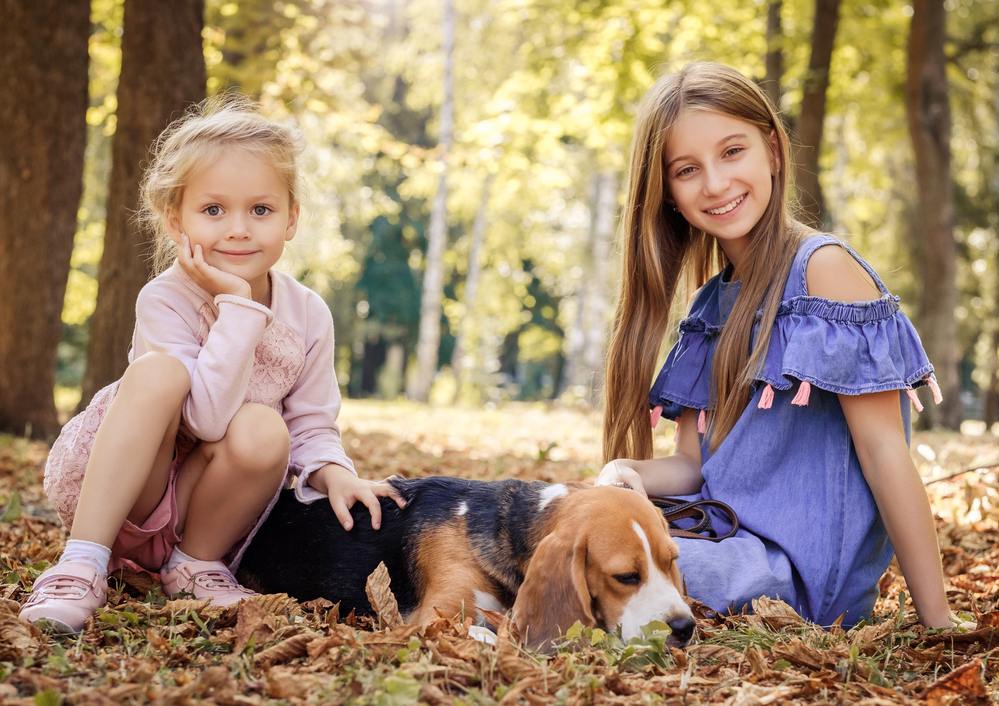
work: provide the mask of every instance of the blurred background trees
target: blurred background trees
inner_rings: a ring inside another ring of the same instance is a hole
[[[56,207],[17,199],[7,201],[7,226],[0,228],[0,286],[21,292],[0,297],[0,428],[47,435],[53,428],[52,380],[39,372],[56,361],[56,398],[64,414],[121,372],[132,327],[125,286],[108,284],[118,267],[141,273],[146,264],[141,235],[128,220],[139,168],[154,134],[202,94],[235,88],[257,97],[266,115],[296,120],[307,136],[308,218],[281,265],[325,297],[336,320],[336,373],[347,395],[393,398],[406,393],[440,403],[495,404],[511,398],[599,404],[604,347],[617,281],[617,226],[633,115],[646,89],[661,69],[692,59],[722,60],[756,79],[778,104],[797,144],[798,200],[807,219],[845,237],[873,263],[917,325],[936,366],[948,405],[921,416],[920,423],[956,427],[963,418],[999,419],[999,188],[999,6],[991,0],[675,0],[450,0],[454,46],[445,48],[445,3],[428,0],[211,0],[174,3],[91,0],[89,108],[84,116],[54,107],[51,90],[31,94],[9,77],[43,71],[57,13],[28,18],[21,44],[3,44],[3,98],[24,112],[87,136],[83,165],[61,160],[61,176],[82,182],[69,278],[55,248],[45,249],[44,265],[60,271],[42,278],[18,245],[22,227]],[[38,299],[61,300],[66,287],[60,337],[27,341],[10,313]],[[416,370],[425,284],[439,293],[440,305],[422,325],[439,331],[422,386]],[[0,193],[11,194],[13,159],[30,159],[25,137],[10,141],[5,122],[0,134]],[[440,249],[428,251],[435,198]],[[144,31],[134,13],[155,19]]]

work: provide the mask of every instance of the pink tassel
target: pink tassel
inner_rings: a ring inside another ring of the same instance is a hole
[[[931,375],[927,380],[929,386],[932,392],[935,404],[941,404],[943,400],[941,392],[939,386],[935,377]]]
[[[702,409],[699,414],[697,423],[698,433],[702,434],[706,433],[706,412]]]
[[[651,426],[654,430],[656,428],[662,414],[662,406],[657,406],[651,411],[650,418],[651,422]]]
[[[919,413],[923,411],[923,406],[919,400],[915,390],[911,389],[907,389],[906,392],[912,402],[913,405]]]
[[[810,383],[803,381],[800,384],[799,389],[796,395],[792,400],[792,404],[798,406],[807,406],[809,401],[810,393]]]
[[[758,404],[758,409],[771,409],[774,395],[773,389],[770,384],[767,384],[762,393],[761,398]]]

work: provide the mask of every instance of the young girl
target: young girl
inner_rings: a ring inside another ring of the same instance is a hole
[[[909,453],[909,397],[915,387],[927,384],[940,396],[916,332],[873,270],[840,240],[811,231],[788,215],[788,136],[765,96],[751,81],[729,67],[704,62],[660,78],[647,95],[637,120],[624,225],[623,281],[606,372],[605,463],[597,483],[626,485],[652,495],[692,495],[724,501],[736,510],[742,527],[737,536],[717,543],[680,539],[680,564],[690,596],[719,611],[738,610],[760,596],[779,597],[818,625],[852,625],[870,615],[878,594],[878,581],[896,552],[921,623],[930,627],[952,627],[930,505]],[[680,327],[680,338],[648,391],[680,280],[701,287]],[[679,421],[675,454],[653,460],[651,430],[660,415]],[[722,534],[731,528],[725,517],[712,519]]]
[[[346,529],[350,529],[349,507],[358,499],[370,509],[375,528],[381,523],[378,496],[395,495],[390,485],[359,480],[341,444],[336,419],[341,403],[333,368],[333,331],[330,311],[321,298],[285,274],[271,269],[295,234],[300,213],[297,164],[301,138],[295,129],[264,120],[246,99],[208,101],[168,127],[157,143],[142,186],[143,213],[156,232],[158,276],[140,291],[129,366],[121,380],[99,392],[86,410],[67,424],[52,449],[45,472],[45,490],[71,533],[60,562],[40,575],[19,617],[64,632],[80,632],[89,616],[106,601],[108,569],[127,564],[159,575],[167,596],[183,592],[224,606],[251,595],[232,578],[241,554],[291,472],[298,476],[295,493],[305,503],[326,496]]]

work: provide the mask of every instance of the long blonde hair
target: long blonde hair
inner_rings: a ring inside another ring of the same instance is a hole
[[[714,411],[709,429],[711,450],[716,449],[732,429],[750,399],[750,387],[765,358],[771,330],[796,249],[809,229],[791,218],[787,199],[790,159],[788,135],[764,93],[751,81],[731,67],[712,63],[694,63],[659,78],[645,96],[636,121],[631,156],[627,199],[623,219],[623,268],[620,293],[606,366],[605,393],[604,462],[618,458],[651,459],[653,448],[649,416],[648,393],[681,279],[698,288],[728,263],[713,237],[693,227],[667,203],[668,189],[666,158],[671,133],[685,110],[710,110],[756,125],[770,149],[772,131],[777,137],[776,170],[769,204],[750,233],[749,244],[734,276],[742,280],[741,289],[718,343],[712,368],[711,395]],[[756,344],[749,350],[756,311],[764,309]]]
[[[139,218],[152,232],[154,243],[154,273],[159,274],[171,265],[177,253],[177,246],[169,237],[165,226],[169,211],[179,206],[185,187],[197,172],[208,167],[230,150],[242,150],[257,156],[272,166],[289,191],[290,205],[299,203],[302,187],[298,165],[304,142],[300,131],[295,127],[271,121],[259,114],[255,103],[245,95],[230,92],[213,96],[193,107],[182,117],[170,124],[153,145],[151,161],[144,174],[140,189],[140,205]]]

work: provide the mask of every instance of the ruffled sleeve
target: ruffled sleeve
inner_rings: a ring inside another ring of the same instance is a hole
[[[933,371],[914,327],[899,307],[899,298],[887,294],[880,299],[867,302],[844,303],[811,296],[794,297],[781,303],[772,332],[767,355],[757,379],[777,390],[789,390],[797,380],[836,394],[856,395],[893,390],[909,390],[929,382]]]
[[[711,365],[721,328],[698,317],[689,317],[681,322],[679,340],[670,352],[650,392],[649,399],[651,408],[662,407],[662,417],[677,419],[681,415],[683,407],[707,409],[710,397]]]
[[[711,366],[721,328],[720,322],[723,318],[723,308],[728,309],[738,292],[738,283],[728,283],[723,280],[730,272],[730,268],[713,278],[700,290],[691,306],[687,317],[680,323],[678,340],[670,352],[649,394],[650,408],[661,408],[661,415],[669,419],[678,419],[684,407],[704,410],[708,408],[710,397]]]
[[[784,391],[800,386],[794,404],[807,404],[810,385],[835,394],[857,395],[892,390],[910,391],[927,383],[934,389],[934,398],[940,397],[933,372],[914,326],[899,308],[899,298],[887,293],[879,299],[866,302],[845,303],[807,295],[791,296],[781,303],[772,331],[767,356],[756,378],[758,385]],[[712,363],[725,316],[723,304],[726,284],[719,279],[707,283],[679,328],[679,340],[670,352],[649,394],[649,403],[655,420],[661,415],[669,419],[678,419],[684,407],[702,410],[710,409],[710,384]],[[760,406],[768,408],[773,390],[766,390]]]

